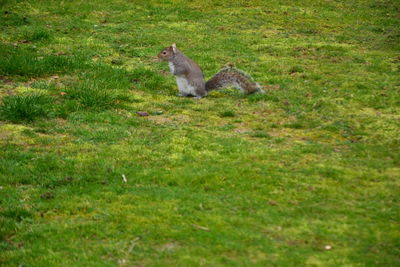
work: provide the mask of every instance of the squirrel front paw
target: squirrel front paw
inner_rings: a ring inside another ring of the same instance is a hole
[[[184,97],[189,96],[186,94],[182,93],[178,93],[177,96]]]

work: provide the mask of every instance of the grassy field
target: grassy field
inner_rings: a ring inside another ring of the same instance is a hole
[[[395,0],[213,1],[202,0],[184,1],[14,1],[0,0],[0,265],[7,266],[400,266],[400,260],[400,15],[400,2]],[[215,92],[200,100],[178,97],[174,77],[169,73],[167,64],[156,60],[157,52],[174,42],[185,53],[199,63],[208,79],[225,65],[231,63],[249,73],[262,84],[266,93],[246,96],[232,89]],[[136,112],[147,112],[150,116],[139,116]]]

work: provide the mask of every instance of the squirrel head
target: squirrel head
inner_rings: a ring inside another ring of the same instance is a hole
[[[176,44],[174,43],[170,46],[165,48],[158,54],[158,58],[164,61],[168,61],[172,59],[177,52]]]

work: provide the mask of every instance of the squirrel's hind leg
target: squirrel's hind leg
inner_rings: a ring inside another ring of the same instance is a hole
[[[194,97],[196,98],[200,98],[204,97],[208,95],[207,91],[204,90],[206,89],[198,89],[194,91]]]

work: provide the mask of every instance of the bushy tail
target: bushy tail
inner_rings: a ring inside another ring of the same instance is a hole
[[[233,67],[226,67],[220,71],[209,80],[206,83],[206,90],[208,91],[226,88],[229,87],[234,87],[240,90],[245,93],[250,94],[257,92],[263,92],[263,91],[258,83],[254,82],[252,78],[244,72]]]

